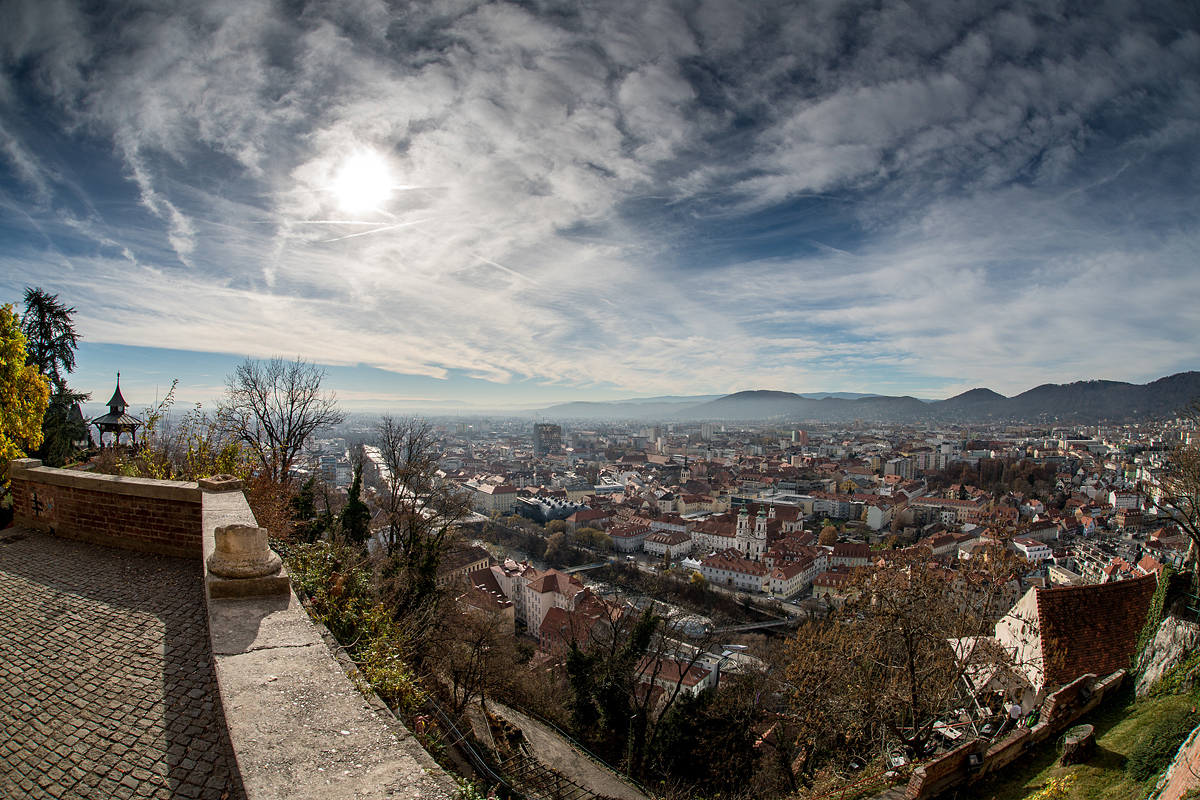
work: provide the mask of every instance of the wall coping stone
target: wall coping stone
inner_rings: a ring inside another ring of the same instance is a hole
[[[202,493],[196,482],[173,481],[101,474],[92,472],[44,467],[39,459],[13,459],[9,465],[9,480],[20,480],[117,495],[151,498],[196,504],[201,504]]]
[[[426,800],[453,800],[458,788],[408,731],[383,715],[391,713],[373,708],[347,677],[293,591],[271,597],[221,598],[214,595],[206,566],[207,612],[215,672],[229,737],[248,800],[294,800],[300,798],[339,800],[405,797]],[[215,528],[231,524],[257,525],[244,496],[236,491],[204,494],[204,562],[215,552]]]

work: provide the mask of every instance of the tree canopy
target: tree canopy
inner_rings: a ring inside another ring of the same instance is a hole
[[[997,608],[1007,607],[1014,578],[1028,566],[1001,548],[995,548],[974,572],[953,574],[932,566],[920,555],[909,562],[857,573],[849,602],[826,623],[804,625],[789,643],[788,681],[792,689],[792,707],[805,729],[801,739],[810,743],[809,758],[821,751],[868,758],[889,742],[919,756],[928,752],[936,723],[964,703],[970,691],[963,681],[968,672],[1010,667],[1008,654],[986,643]]]
[[[1200,576],[1200,448],[1196,445],[1185,442],[1178,445],[1172,450],[1167,470],[1160,481],[1158,506],[1174,519],[1190,540],[1187,561],[1194,573]],[[1200,427],[1200,397],[1190,403],[1181,413],[1196,425]]]
[[[42,441],[42,424],[49,402],[49,380],[39,372],[37,366],[26,363],[26,340],[20,329],[19,321],[11,304],[0,306],[0,481],[7,485],[8,463],[11,459],[23,457],[29,450],[38,447]]]
[[[40,372],[48,377],[55,393],[67,392],[65,373],[71,373],[75,366],[75,353],[79,337],[72,320],[76,308],[64,306],[56,294],[50,294],[42,289],[26,287],[24,295],[25,310],[21,322],[21,330],[26,340],[26,362],[35,366]]]

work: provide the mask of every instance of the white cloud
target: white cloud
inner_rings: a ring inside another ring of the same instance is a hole
[[[153,219],[113,210],[109,188],[49,154],[6,117],[0,143],[14,176],[39,199],[26,224],[42,238],[9,250],[7,286],[36,281],[66,290],[92,340],[260,355],[297,352],[326,364],[359,364],[438,378],[458,370],[500,382],[526,376],[571,385],[611,384],[653,393],[745,388],[871,389],[871,379],[1021,390],[1036,382],[1092,377],[1121,363],[1121,377],[1144,379],[1189,365],[1171,341],[1198,344],[1192,309],[1195,205],[1178,209],[1179,187],[1145,195],[1127,220],[1107,192],[1135,175],[1152,184],[1172,176],[1154,161],[1196,141],[1200,115],[1197,81],[1200,39],[1186,31],[1164,47],[1162,32],[1096,14],[1037,23],[1025,7],[971,12],[954,4],[870,9],[822,2],[785,9],[733,2],[603,4],[554,15],[516,4],[436,3],[395,12],[378,2],[310,6],[296,19],[274,3],[227,1],[187,13],[129,14],[117,31],[63,3],[23,4],[0,44],[8,66],[0,104],[28,122],[111,147],[133,198]],[[345,159],[363,151],[384,159],[397,187],[383,206],[347,216],[330,187]],[[799,224],[789,201],[827,193],[831,247],[793,237],[794,255],[770,231]],[[707,242],[750,220],[752,233],[710,264]],[[35,120],[21,92],[42,91],[54,107]],[[36,86],[15,87],[11,64],[31,62]],[[90,241],[39,259],[35,248],[66,238]],[[1162,213],[1180,222],[1154,236],[1139,231]],[[18,216],[17,187],[7,187],[0,210]],[[86,197],[82,210],[67,208],[67,195]]]

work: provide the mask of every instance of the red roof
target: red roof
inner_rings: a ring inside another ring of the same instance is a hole
[[[834,545],[832,553],[833,557],[870,559],[870,546],[864,543],[839,543]]]
[[[805,561],[786,561],[777,565],[770,575],[771,579],[782,580],[789,580],[804,571],[811,563],[813,559],[810,558]]]
[[[1102,584],[1036,589],[1040,634],[1046,654],[1046,684],[1067,683],[1086,673],[1105,675],[1128,667],[1139,635],[1145,623],[1151,600],[1157,586],[1157,577],[1153,575]]]

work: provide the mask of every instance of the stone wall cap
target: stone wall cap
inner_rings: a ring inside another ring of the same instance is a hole
[[[82,490],[194,503],[200,503],[202,495],[196,482],[176,481],[105,474],[87,471],[46,467],[37,459],[15,459],[9,462],[9,479],[69,487]]]

